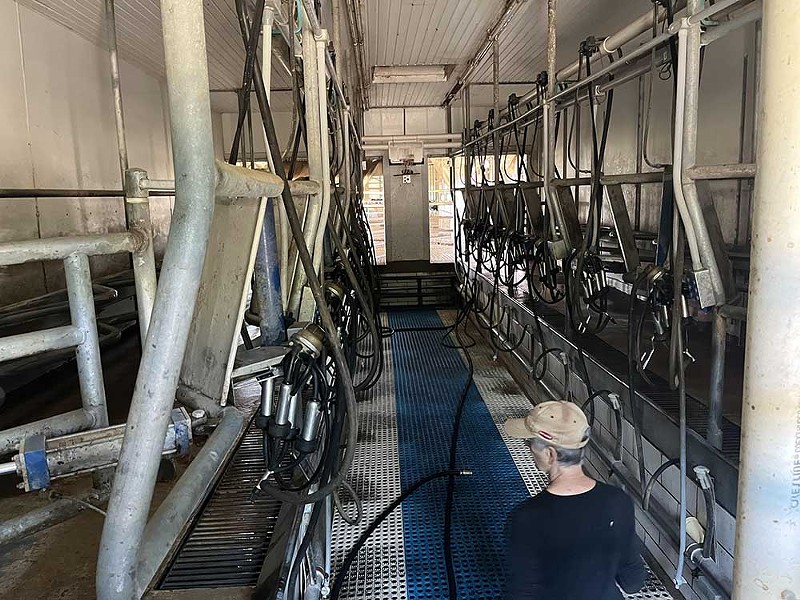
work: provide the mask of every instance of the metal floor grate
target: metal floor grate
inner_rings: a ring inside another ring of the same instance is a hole
[[[546,475],[537,469],[531,459],[529,451],[522,441],[508,438],[505,433],[502,426],[508,417],[521,416],[530,409],[530,401],[520,390],[508,371],[492,358],[493,352],[482,337],[474,335],[476,345],[469,350],[475,370],[473,379],[490,413],[499,433],[506,444],[517,468],[531,496],[540,493],[547,485]],[[626,600],[672,600],[673,596],[667,590],[663,583],[648,569],[648,578],[642,590],[635,594],[625,595]],[[442,319],[449,323],[453,321],[455,313],[451,311],[441,311]]]
[[[356,525],[349,525],[336,512],[332,532],[332,564],[335,573],[347,553],[367,527],[401,491],[397,422],[394,393],[394,372],[390,338],[384,338],[385,368],[380,380],[359,399],[359,442],[348,478],[362,502],[364,516]],[[340,600],[398,600],[406,598],[406,567],[403,543],[403,524],[402,511],[396,510],[384,521],[363,546],[351,567],[340,595]],[[354,503],[344,495],[342,501],[347,514],[354,515],[356,511]]]
[[[280,502],[269,498],[260,498],[250,501],[251,492],[265,472],[262,432],[251,424],[234,456],[182,544],[158,587],[163,590],[252,586],[256,584],[280,508]]]
[[[459,438],[457,466],[472,469],[474,475],[457,479],[453,512],[452,543],[454,566],[459,598],[477,600],[501,597],[506,573],[504,530],[506,519],[513,507],[529,496],[528,490],[477,389],[472,386],[467,397]],[[402,480],[404,489],[423,477],[447,467],[451,431],[458,400],[468,374],[459,351],[442,345],[443,331],[401,332],[401,328],[434,327],[443,325],[436,312],[390,313],[390,324],[397,331],[392,338]],[[404,525],[408,595],[410,600],[427,600],[447,597],[447,583],[444,562],[443,534],[446,481],[441,480],[425,487],[402,506]]]
[[[454,406],[466,374],[460,353],[440,346],[442,331],[400,332],[384,340],[386,367],[378,384],[364,395],[359,406],[359,443],[349,477],[363,503],[364,517],[353,527],[336,514],[332,532],[332,557],[333,573],[364,529],[404,488],[421,476],[445,467]],[[477,475],[457,482],[453,544],[460,598],[482,600],[500,598],[503,575],[502,545],[504,518],[487,518],[488,513],[506,514],[515,503],[545,488],[545,476],[535,468],[522,444],[504,438],[501,425],[507,416],[523,413],[530,404],[505,370],[492,361],[489,348],[480,340],[470,351],[475,363],[475,385],[469,397],[460,441],[459,466],[473,468]],[[249,500],[250,492],[264,472],[261,431],[251,426],[213,493],[201,511],[158,587],[164,590],[255,586],[279,510],[279,503],[269,499]],[[419,492],[415,503],[409,502],[389,517],[362,548],[346,579],[340,600],[420,600],[446,597],[441,537],[445,485],[441,482]],[[395,327],[434,326],[442,323],[434,311],[395,313],[391,321]],[[652,575],[644,589],[628,600],[668,600],[672,598]],[[356,507],[344,494],[344,510],[353,515]]]

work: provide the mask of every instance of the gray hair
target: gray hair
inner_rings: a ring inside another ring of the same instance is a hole
[[[548,447],[553,448],[556,452],[556,461],[562,466],[574,466],[579,465],[582,463],[585,453],[585,448],[569,449],[550,444],[539,438],[533,438],[531,441],[536,448],[541,451]]]

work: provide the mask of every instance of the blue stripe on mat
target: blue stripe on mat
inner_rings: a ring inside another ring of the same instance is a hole
[[[458,467],[474,470],[474,475],[457,479],[453,520],[453,554],[459,599],[489,600],[501,598],[505,576],[504,541],[503,530],[507,516],[514,506],[529,496],[527,489],[477,389],[472,385],[465,407],[459,442]],[[396,397],[401,484],[405,490],[421,478],[448,467],[449,443],[457,403],[467,375],[467,369],[457,350],[444,347],[441,342],[443,331],[396,332],[392,338]],[[443,548],[444,505],[446,496],[446,480],[439,480],[420,490],[402,505],[408,600],[440,600],[448,597]],[[395,329],[442,326],[442,321],[435,311],[389,312],[389,326]]]

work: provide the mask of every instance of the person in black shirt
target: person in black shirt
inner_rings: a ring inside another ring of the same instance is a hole
[[[585,474],[581,465],[585,447],[589,440],[590,429],[583,411],[572,402],[545,402],[538,405],[523,418],[507,420],[503,428],[510,437],[524,439],[531,451],[537,467],[549,475],[549,488],[536,496],[524,501],[513,510],[507,525],[509,544],[509,579],[507,583],[507,599],[512,600],[622,600],[621,589],[628,593],[637,593],[644,584],[646,572],[640,553],[640,542],[635,534],[633,502],[621,489],[593,480]]]

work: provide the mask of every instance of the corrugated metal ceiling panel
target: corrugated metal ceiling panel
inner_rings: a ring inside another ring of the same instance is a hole
[[[485,32],[503,8],[504,0],[370,0],[363,3],[366,32],[366,61],[369,67],[380,65],[445,64],[456,66],[447,83],[378,84],[370,87],[370,106],[422,106],[439,105],[452,85],[459,70],[474,54],[482,42]],[[590,32],[601,35],[614,31],[647,9],[650,0],[615,0],[608,2],[593,0],[560,0],[558,7],[559,39],[559,66],[571,62],[576,55],[578,41]],[[501,35],[500,77],[502,81],[532,81],[545,66],[546,4],[543,0],[528,0]],[[159,0],[117,0],[118,41],[122,58],[159,77],[165,75]],[[239,88],[244,57],[233,0],[205,0],[209,76],[212,89],[228,90]],[[103,0],[18,0],[21,4],[47,16],[100,46],[104,45]],[[492,62],[490,52],[473,76],[473,81],[492,81]],[[289,77],[274,61],[273,88],[287,88],[291,85]],[[291,94],[278,94],[275,98],[276,109],[287,110],[292,104]]]
[[[470,59],[491,23],[497,16],[503,5],[503,0],[371,0],[365,3],[366,50],[368,66],[383,65],[436,64],[463,65]],[[439,105],[455,79],[452,75],[448,83],[381,84],[370,86],[370,106],[419,105]]]
[[[559,0],[557,14],[557,62],[559,69],[577,59],[580,40],[591,34],[601,37],[613,33],[652,7],[652,2],[639,0],[617,0],[602,2],[595,0]],[[500,36],[500,81],[533,81],[540,72],[546,68],[547,11],[545,2],[529,0]],[[492,82],[492,58],[490,52],[476,71],[473,81]]]
[[[121,58],[162,79],[165,71],[159,0],[116,0],[118,43]],[[244,58],[244,53],[235,10],[234,0],[205,0],[205,20],[210,89],[234,89],[240,87]],[[42,14],[82,36],[99,46],[105,46],[104,11],[104,0],[18,0],[20,4]],[[292,83],[284,70],[273,60],[273,88],[287,88]],[[291,94],[280,94],[275,96],[275,109],[284,109],[291,106]]]

